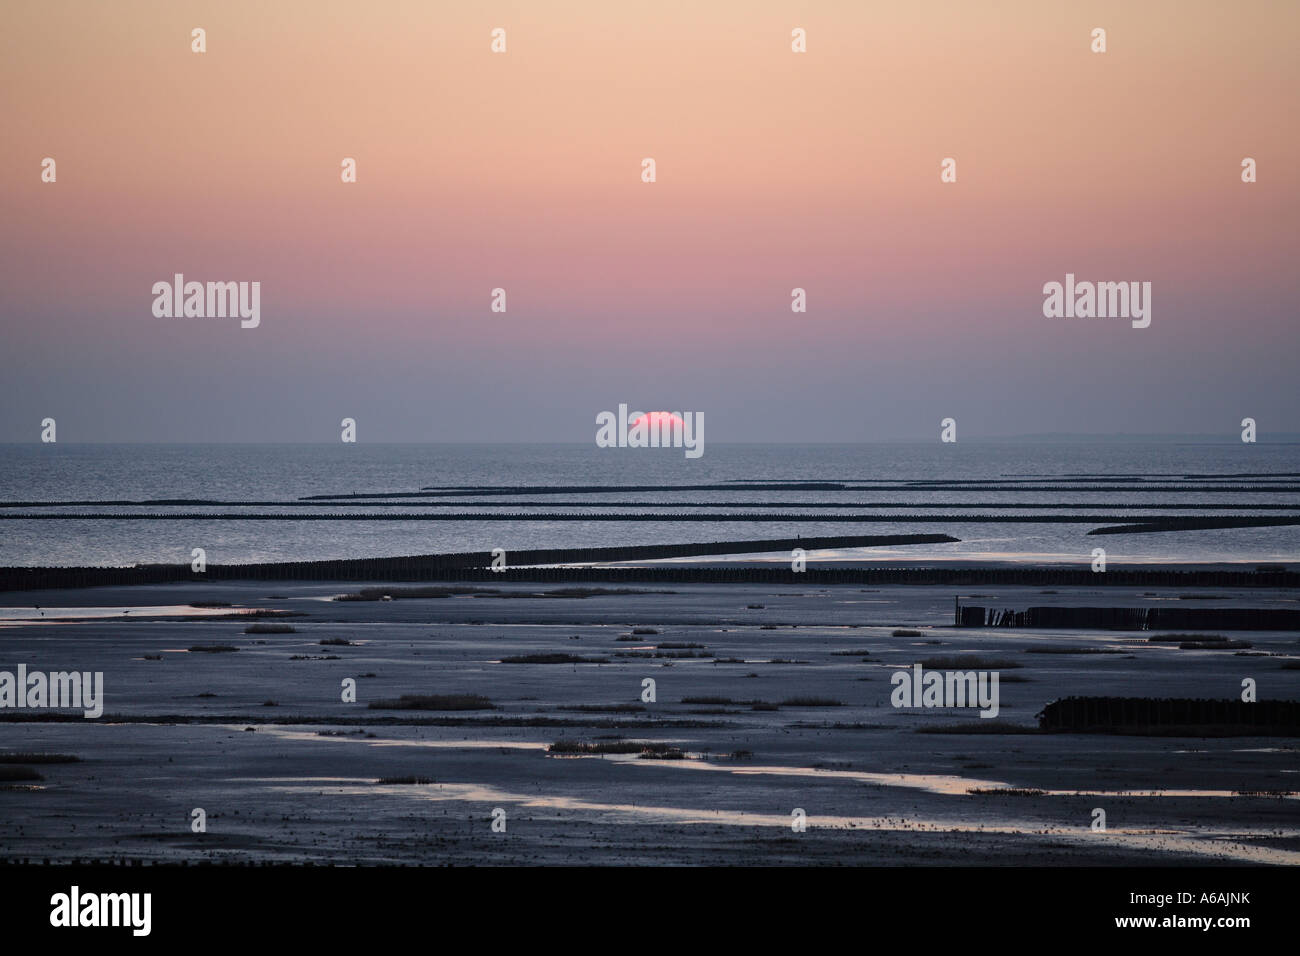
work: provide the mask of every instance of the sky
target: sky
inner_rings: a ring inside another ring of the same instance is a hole
[[[1300,6],[1289,0],[1098,2],[926,0],[904,4],[754,0],[479,2],[6,0],[0,43],[0,442],[39,441],[43,418],[56,418],[60,442],[335,441],[350,416],[362,441],[591,441],[599,412],[619,407],[703,413],[711,442],[938,440],[942,418],[956,418],[959,438],[1044,432],[1238,434],[1243,417],[1255,418],[1261,435],[1299,431],[1300,259],[1300,60],[1294,53]],[[259,281],[260,325],[242,329],[237,318],[156,317],[152,287],[179,272],[189,281]],[[1082,280],[1151,282],[1151,320],[1044,317],[1044,285],[1070,273]],[[792,288],[806,289],[807,312],[791,312]],[[1241,182],[1243,157],[1257,161],[1257,182]],[[356,182],[341,181],[343,158],[356,159]],[[941,182],[941,161],[956,160],[956,182]],[[206,52],[191,51],[193,28],[206,30]],[[806,53],[791,51],[793,29],[806,30]],[[506,312],[490,311],[495,288],[506,290]],[[506,52],[491,51],[495,27],[506,30]],[[1106,29],[1106,52],[1091,51],[1096,27]],[[42,182],[44,158],[56,160],[56,181]],[[655,182],[641,181],[645,157],[655,159]]]

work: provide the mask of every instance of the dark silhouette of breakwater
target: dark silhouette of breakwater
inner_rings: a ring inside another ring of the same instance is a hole
[[[249,564],[207,564],[205,572],[194,573],[189,564],[154,564],[117,568],[0,568],[0,590],[25,590],[46,587],[54,588],[212,580],[341,580],[428,581],[469,579],[479,572],[499,582],[508,573],[516,580],[565,580],[559,577],[525,577],[553,571],[576,571],[524,566],[623,561],[637,561],[700,556],[814,550],[953,543],[959,540],[943,534],[865,535],[767,539],[657,545],[554,549],[521,549],[507,552],[507,569],[491,572],[492,552],[445,553],[432,555]],[[589,569],[579,573],[591,573],[601,569]]]
[[[1065,628],[1109,629],[1142,631],[1147,630],[1223,629],[1230,630],[1300,630],[1300,609],[1280,608],[1130,607],[1067,607],[1053,606],[1031,607],[1023,611],[994,609],[981,606],[962,606],[957,602],[954,624],[959,627]]]
[[[861,491],[880,492],[954,491],[1055,492],[1155,493],[1184,492],[1211,493],[1300,493],[1300,485],[1254,484],[1227,484],[1193,485],[1143,483],[1132,485],[1115,485],[1098,480],[1087,483],[1099,485],[1094,488],[1067,483],[1029,485],[1003,481],[973,482],[922,481],[886,484],[866,483],[851,484],[835,482],[783,483],[742,486],[733,483],[686,485],[610,485],[426,487],[417,492],[397,492],[322,494],[301,497],[305,501],[339,501],[369,498],[429,498],[444,497],[537,495],[639,492],[722,491],[752,490],[773,491]]]
[[[1204,699],[1112,697],[1070,697],[1048,703],[1037,717],[1042,730],[1073,732],[1111,732],[1142,729],[1167,730],[1209,728],[1261,734],[1300,735],[1300,701],[1268,700],[1249,702],[1233,699],[1222,700]]]
[[[1226,517],[1204,516],[1191,517],[1167,516],[1155,520],[1128,518],[1129,523],[1117,526],[1097,528],[1087,533],[1091,535],[1145,533],[1181,530],[1202,530],[1259,527],[1287,526],[1300,524],[1300,517],[1275,517],[1269,516],[1247,517]]]
[[[359,493],[303,496],[300,500],[327,500],[372,497],[425,497],[479,495],[511,495],[523,493],[549,494],[566,493],[597,493],[631,491],[736,491],[738,486],[733,483],[706,483],[702,484],[660,485],[635,484],[631,485],[564,485],[510,486],[425,486],[418,492],[393,492],[374,494]],[[838,482],[797,481],[793,482],[777,482],[762,485],[763,490],[794,491],[826,491],[849,490],[848,486]]]
[[[506,553],[510,566],[499,572],[490,570],[491,554],[483,552],[453,554],[254,564],[208,564],[205,573],[194,573],[188,564],[159,564],[124,567],[0,568],[0,591],[152,584],[182,581],[253,580],[536,583],[557,584],[758,584],[879,586],[896,585],[961,587],[984,586],[1178,588],[1300,588],[1300,572],[1281,570],[1186,570],[1113,567],[1104,574],[1093,573],[1087,563],[1079,567],[927,567],[821,568],[811,563],[804,572],[794,572],[786,562],[732,566],[665,565],[636,567],[542,567],[533,565],[656,560],[673,557],[690,557],[822,549],[951,542],[957,540],[944,535],[797,538],[629,547],[516,551]]]

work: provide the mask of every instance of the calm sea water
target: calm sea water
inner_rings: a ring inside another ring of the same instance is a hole
[[[1092,524],[963,523],[961,514],[1118,514],[1122,505],[1140,505],[1139,513],[1246,515],[1250,510],[1222,510],[1214,505],[1283,504],[1300,514],[1300,494],[1267,492],[1268,484],[1300,485],[1300,479],[1252,480],[1253,492],[1124,492],[1089,484],[1063,491],[874,489],[876,483],[1137,476],[1123,483],[1210,485],[1216,481],[1186,476],[1300,472],[1300,445],[1090,443],[1054,444],[964,442],[956,444],[798,445],[708,445],[704,457],[688,461],[680,449],[602,449],[587,445],[0,445],[0,503],[202,498],[237,505],[37,505],[0,509],[0,514],[230,512],[284,514],[281,520],[0,520],[0,565],[121,565],[142,562],[188,562],[191,548],[203,547],[213,563],[361,557],[477,550],[664,543],[815,535],[945,533],[961,539],[960,543],[856,552],[862,558],[946,560],[975,559],[1086,561],[1094,547],[1104,546],[1113,561],[1300,561],[1300,527],[1260,528],[1088,537]],[[790,507],[765,511],[817,514],[798,502],[864,503],[835,513],[935,513],[953,516],[944,523],[680,521],[560,521],[528,518],[538,513],[743,511],[754,502],[788,502]],[[736,488],[717,491],[634,491],[484,498],[470,493],[435,504],[427,501],[325,503],[307,508],[288,505],[308,495],[413,492],[427,486],[662,485],[735,481]],[[521,513],[514,521],[294,521],[306,513],[459,511]],[[751,483],[765,480],[847,481],[860,486],[840,491],[770,491]],[[1026,504],[1071,503],[1079,508],[1034,513]],[[1176,502],[1200,505],[1193,511],[1161,511]]]

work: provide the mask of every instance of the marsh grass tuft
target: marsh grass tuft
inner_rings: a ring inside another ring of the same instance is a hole
[[[1022,667],[1020,663],[1006,659],[983,657],[976,655],[952,655],[948,656],[938,656],[924,659],[920,662],[923,667],[935,670],[958,670],[981,669],[993,670],[1000,669],[1013,669]]]
[[[830,698],[814,696],[795,696],[782,701],[780,706],[799,707],[834,707],[843,706],[842,702],[838,700]]]
[[[296,633],[296,629],[292,625],[280,623],[272,623],[258,622],[247,626],[244,630],[244,634],[265,634]]]
[[[13,764],[44,764],[73,763],[80,762],[81,758],[72,754],[26,752],[13,752],[9,753],[0,753],[0,765]]]
[[[610,663],[609,658],[591,657],[585,657],[563,653],[539,653],[535,654],[515,655],[500,658],[500,663],[507,664],[564,664],[568,663],[579,664],[601,664]]]
[[[407,694],[395,699],[382,699],[369,702],[368,709],[451,711],[487,710],[496,709],[496,705],[486,696],[470,694],[430,695],[417,695]]]

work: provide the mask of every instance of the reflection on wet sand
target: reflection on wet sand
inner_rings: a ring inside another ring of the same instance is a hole
[[[1276,834],[1266,831],[1201,828],[1195,831],[1174,828],[1146,829],[1113,828],[1097,833],[1086,827],[1063,828],[1026,820],[1003,820],[987,824],[966,824],[935,818],[927,819],[887,816],[808,815],[806,820],[808,828],[950,834],[1001,834],[1024,837],[1048,837],[1057,842],[1080,845],[1102,841],[1131,849],[1162,853],[1187,853],[1210,858],[1260,864],[1300,864],[1300,852],[1247,844],[1238,841],[1271,837]],[[353,778],[321,777],[307,779],[263,778],[257,781],[280,793],[321,791],[325,784],[334,795],[368,799],[380,794],[433,802],[461,802],[496,806],[501,804],[591,815],[584,822],[592,824],[668,824],[790,828],[790,813],[762,813],[622,803],[604,803],[574,797],[516,793],[484,785],[468,783],[401,784],[381,785]]]

